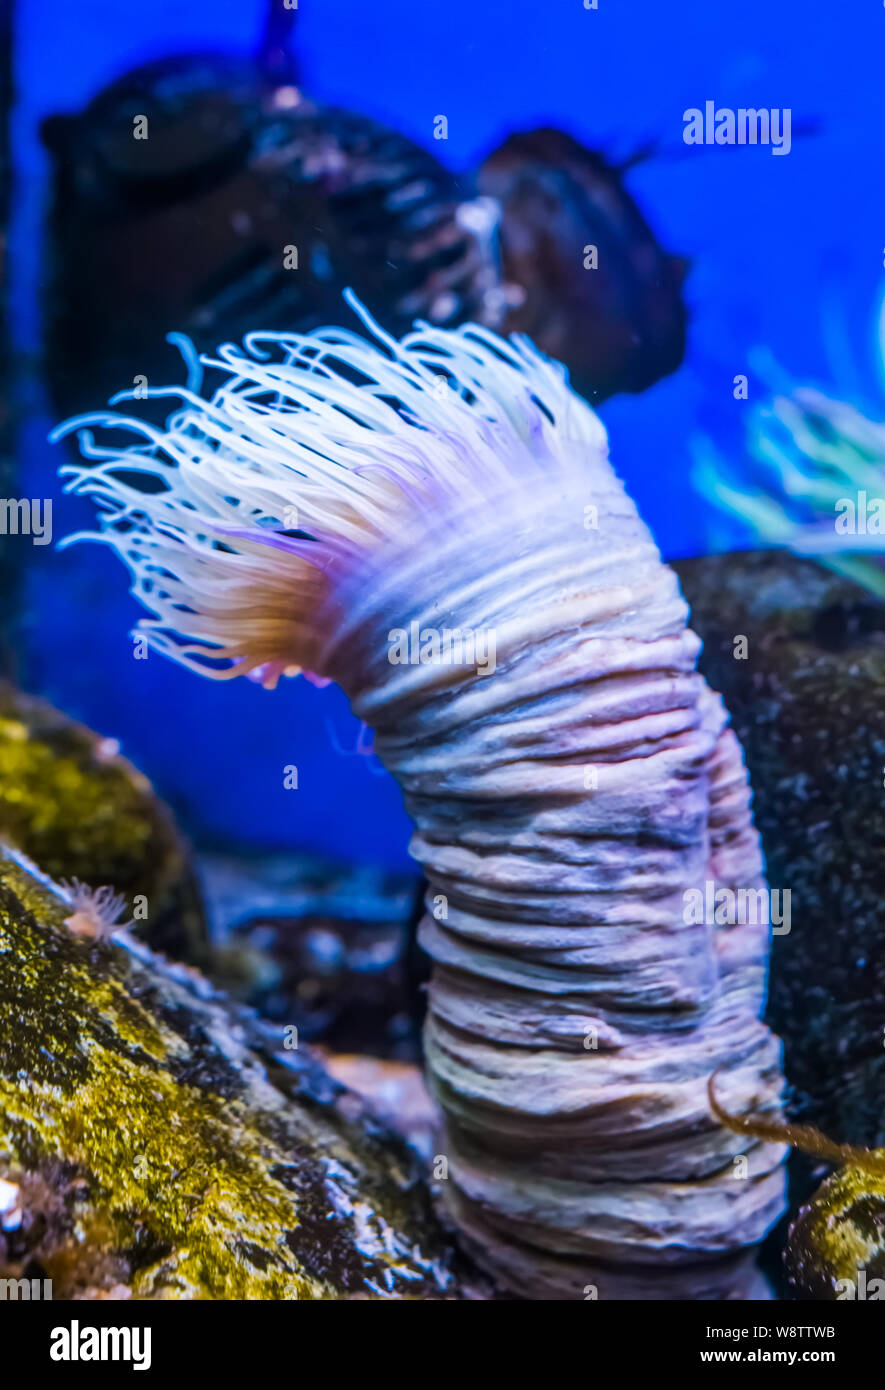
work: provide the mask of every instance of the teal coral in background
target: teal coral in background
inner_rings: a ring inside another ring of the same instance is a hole
[[[860,583],[879,598],[885,598],[885,422],[870,419],[860,408],[811,387],[783,385],[766,405],[753,409],[748,427],[747,449],[753,462],[752,481],[728,465],[709,438],[698,438],[695,443],[695,481],[700,492],[722,511],[741,520],[760,541],[815,558],[837,572]],[[770,365],[763,354],[756,354],[762,371],[771,374]],[[885,332],[880,333],[880,351],[885,361]]]

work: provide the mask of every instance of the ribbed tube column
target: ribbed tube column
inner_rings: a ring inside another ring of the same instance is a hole
[[[101,410],[59,429],[78,429],[85,464],[66,467],[71,491],[96,498],[101,531],[130,569],[133,591],[152,615],[141,624],[153,648],[217,680],[248,673],[268,686],[301,668],[338,681],[375,735],[375,750],[399,782],[416,826],[413,849],[431,884],[420,938],[434,961],[426,1036],[427,1072],[446,1118],[444,1198],[466,1241],[495,1276],[527,1297],[745,1297],[756,1292],[748,1253],[783,1209],[782,1147],[738,1138],[712,1115],[706,1087],[715,1072],[720,1102],[735,1115],[778,1109],[780,1047],[761,1022],[768,949],[768,906],[745,769],[721,704],[696,672],[698,649],[677,584],[608,463],[605,430],[559,369],[520,338],[505,341],[474,325],[448,333],[425,324],[397,343],[350,298],[373,340],[333,327],[308,335],[256,334],[196,363],[164,430]],[[710,913],[720,894],[757,905],[751,914]],[[200,395],[203,366],[223,377],[210,399]],[[110,445],[96,444],[94,428],[114,430]]]
[[[765,887],[743,758],[720,701],[694,669],[699,650],[678,585],[607,462],[591,471],[493,498],[477,512],[433,517],[340,590],[321,625],[335,634],[319,660],[375,732],[375,751],[399,782],[417,829],[411,847],[430,884],[419,940],[435,961],[425,1039],[429,1078],[446,1116],[444,1200],[472,1250],[501,1281],[528,1298],[713,1298],[760,1296],[745,1250],[759,1240],[784,1208],[783,1147],[739,1139],[712,1118],[705,1088],[714,1071],[721,1103],[735,1113],[776,1109],[780,1090],[779,1044],[760,1020],[769,941],[766,922],[718,927],[686,911],[686,889]],[[441,657],[447,630],[459,633],[461,662]]]

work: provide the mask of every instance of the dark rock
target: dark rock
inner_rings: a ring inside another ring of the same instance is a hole
[[[573,384],[596,404],[618,391],[641,391],[680,366],[685,350],[686,311],[681,292],[687,262],[662,251],[639,208],[624,186],[623,172],[561,130],[542,129],[512,135],[484,161],[477,178],[480,191],[500,204],[499,242],[502,273],[512,306],[504,322],[504,332],[526,332],[545,353],[567,364]],[[596,247],[597,267],[585,269],[585,247]]]
[[[700,665],[712,686],[721,691],[746,754],[755,796],[755,819],[763,839],[771,888],[791,891],[791,931],[773,937],[768,1022],[784,1041],[786,1074],[792,1090],[787,1109],[792,1117],[817,1126],[835,1141],[876,1146],[885,1143],[885,915],[885,608],[862,589],[811,562],[778,552],[750,552],[683,561],[675,565],[692,611],[692,626],[706,643]],[[747,638],[747,659],[736,659],[739,636]]]
[[[498,285],[489,236],[470,231],[458,210],[473,196],[433,155],[395,131],[354,112],[315,105],[293,86],[275,87],[250,63],[198,54],[146,64],[119,77],[76,116],[52,117],[42,130],[54,160],[48,350],[49,383],[60,415],[91,408],[143,374],[151,386],[184,379],[181,362],[164,337],[169,331],[186,332],[203,351],[257,330],[301,331],[346,319],[341,290],[350,285],[391,332],[402,334],[421,316],[443,326],[484,315],[486,295]]]

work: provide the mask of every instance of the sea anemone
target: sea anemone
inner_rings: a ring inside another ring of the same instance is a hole
[[[420,939],[434,961],[425,1042],[429,1076],[446,1118],[435,1167],[445,1201],[470,1249],[504,1284],[530,1297],[739,1297],[755,1289],[749,1252],[783,1210],[782,1145],[738,1138],[710,1110],[705,1083],[716,1069],[731,1113],[777,1113],[781,1086],[779,1045],[759,1018],[766,986],[768,921],[699,920],[685,905],[701,889],[765,889],[744,761],[721,702],[695,670],[700,642],[687,628],[687,604],[608,460],[605,430],[560,369],[521,338],[504,340],[473,324],[450,333],[424,324],[397,342],[356,305],[375,342],[335,327],[308,334],[255,334],[191,365],[182,397],[164,429],[106,411],[75,421],[87,465],[68,468],[73,491],[93,496],[102,510],[100,538],[119,552],[151,617],[143,623],[147,641],[181,663],[221,679],[249,672],[268,685],[299,668],[338,682],[375,735],[374,752],[399,781],[417,829],[411,846],[430,883]],[[95,445],[93,425],[137,433],[135,446]],[[222,373],[213,394],[201,395],[203,369]]]
[[[874,422],[855,407],[809,387],[793,387],[777,393],[769,403],[752,411],[748,431],[750,457],[759,465],[759,485],[751,490],[734,478],[709,440],[697,441],[695,481],[701,493],[722,510],[741,519],[761,541],[786,547],[800,555],[815,557],[831,569],[858,582],[879,598],[885,598],[885,423]]]
[[[131,925],[129,921],[119,921],[126,905],[124,897],[115,893],[112,887],[104,886],[94,889],[74,878],[70,883],[64,882],[60,885],[68,898],[72,911],[64,923],[76,936],[89,941],[107,941],[115,934]]]

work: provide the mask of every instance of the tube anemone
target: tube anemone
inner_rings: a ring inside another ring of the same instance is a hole
[[[469,1248],[505,1285],[526,1296],[705,1298],[758,1296],[751,1250],[784,1209],[783,1145],[735,1133],[709,1108],[706,1083],[714,1071],[721,1105],[731,1116],[779,1114],[780,1046],[760,1020],[766,984],[768,920],[719,923],[685,910],[690,895],[765,890],[744,762],[721,702],[695,670],[699,648],[677,583],[609,464],[603,425],[568,385],[565,373],[520,338],[505,341],[474,325],[450,333],[423,325],[396,343],[359,310],[375,341],[336,328],[305,335],[256,335],[202,363],[223,377],[207,398],[195,371],[164,431],[105,411],[62,427],[79,429],[86,464],[67,469],[72,490],[93,496],[101,509],[101,538],[119,552],[147,609],[146,638],[173,658],[217,678],[250,672],[267,683],[300,668],[339,682],[375,735],[375,752],[399,781],[416,827],[412,848],[430,883],[420,939],[434,961],[425,1038],[428,1077],[445,1115],[443,1196]],[[133,447],[96,446],[93,425],[136,430]]]

